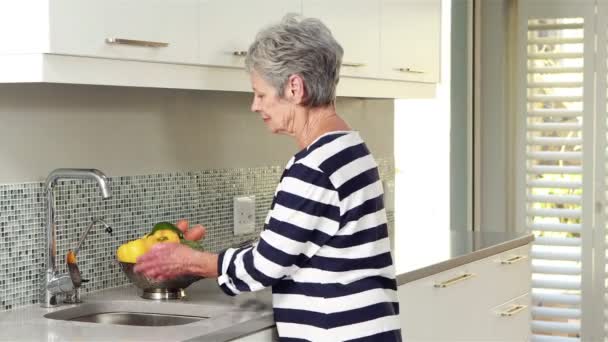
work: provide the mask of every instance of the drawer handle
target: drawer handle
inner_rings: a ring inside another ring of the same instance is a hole
[[[351,67],[363,67],[367,65],[364,63],[358,63],[348,62],[344,62],[343,61],[342,66]]]
[[[136,40],[120,38],[107,38],[106,41],[107,44],[126,45],[132,46],[147,47],[157,47],[155,48],[168,47],[170,43],[162,42],[146,41],[140,40]]]
[[[507,310],[500,313],[500,316],[503,317],[510,317],[515,315],[527,308],[527,305],[513,305],[512,307]]]
[[[471,278],[475,276],[475,274],[471,273],[466,273],[464,274],[456,277],[445,281],[440,283],[434,284],[435,289],[436,288],[445,288],[453,285],[460,282]]]
[[[421,70],[416,70],[409,68],[396,68],[395,70],[400,72],[409,73],[422,74],[426,72]]]
[[[521,255],[519,256],[511,257],[511,258],[504,260],[501,261],[501,264],[506,265],[508,265],[516,263],[521,261],[527,259],[527,256],[523,255]]]
[[[233,51],[233,55],[235,56],[242,57],[246,57],[247,55],[247,51]]]

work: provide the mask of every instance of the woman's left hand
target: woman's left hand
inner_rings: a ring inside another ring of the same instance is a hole
[[[195,268],[194,265],[202,256],[197,254],[201,253],[187,246],[177,243],[160,243],[154,245],[147,253],[136,259],[135,272],[141,273],[150,278],[158,280],[164,280],[187,274],[192,274]]]
[[[205,237],[206,233],[206,228],[199,224],[190,227],[189,221],[185,219],[181,219],[176,222],[176,227],[181,230],[184,235],[185,239],[193,241],[197,241],[201,240]]]

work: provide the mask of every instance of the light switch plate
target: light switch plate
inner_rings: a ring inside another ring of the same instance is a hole
[[[234,211],[233,209],[234,224],[233,229],[234,235],[242,235],[252,233],[255,231],[255,196],[237,196],[233,198],[233,203]]]

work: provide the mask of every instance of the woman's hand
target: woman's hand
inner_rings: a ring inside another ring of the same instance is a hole
[[[176,222],[176,227],[181,230],[184,235],[184,238],[188,240],[197,241],[203,239],[206,233],[206,229],[202,225],[198,224],[192,227],[189,226],[189,220],[183,219]]]
[[[186,246],[183,246],[178,243],[161,243],[155,245],[145,254],[137,258],[135,268],[135,272],[142,273],[147,277],[159,280],[174,278],[178,276],[190,273],[190,265],[195,257],[194,250]]]
[[[217,255],[195,250],[187,246],[177,243],[161,243],[155,245],[145,254],[136,259],[135,272],[141,273],[150,278],[158,280],[165,280],[188,274],[194,274],[206,277],[217,277]]]
[[[217,277],[218,272],[217,267],[217,255],[195,250],[187,246],[177,243],[160,243],[154,245],[147,253],[136,259],[135,272],[141,273],[150,278],[161,280],[171,279],[180,276],[190,274],[200,275],[206,277]],[[206,230],[202,225],[198,224],[190,227],[188,220],[183,219],[176,222],[176,227],[182,231],[186,240],[197,241],[204,238]]]

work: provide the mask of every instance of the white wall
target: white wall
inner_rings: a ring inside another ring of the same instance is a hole
[[[268,165],[284,165],[297,148],[291,138],[270,134],[256,114],[249,111],[251,94],[247,93],[213,92],[117,87],[44,84],[1,84],[0,89],[0,184],[43,180],[50,171],[59,167],[85,167],[99,168],[110,176],[118,176],[216,168],[249,167]],[[360,130],[376,157],[393,158],[393,101],[347,98],[339,98],[338,111],[355,129]]]

